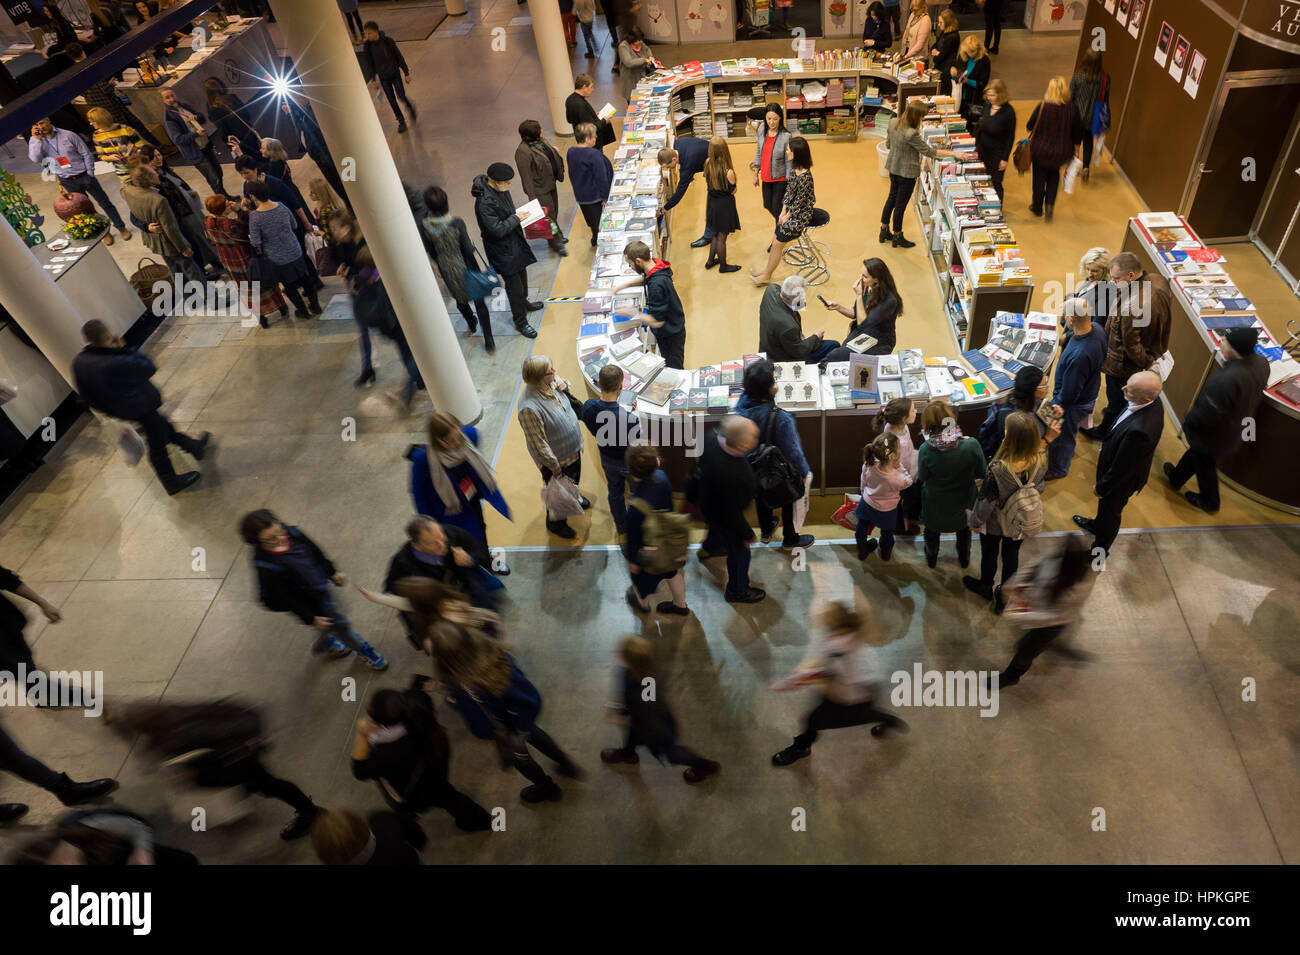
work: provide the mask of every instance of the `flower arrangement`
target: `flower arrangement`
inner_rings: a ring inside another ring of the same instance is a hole
[[[71,237],[77,239],[88,239],[96,237],[108,226],[108,218],[95,214],[80,213],[73,216],[69,219],[64,230]]]
[[[847,10],[847,4],[842,0],[833,0],[829,5],[829,11],[834,18],[843,18]]]

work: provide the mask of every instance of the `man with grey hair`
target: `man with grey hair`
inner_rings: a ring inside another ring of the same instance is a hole
[[[1063,311],[1071,334],[1062,350],[1057,367],[1052,405],[1060,417],[1060,434],[1048,447],[1048,480],[1060,479],[1068,473],[1076,444],[1076,436],[1079,426],[1093,411],[1100,387],[1101,367],[1106,355],[1106,333],[1103,326],[1093,321],[1090,303],[1085,297],[1067,299]]]
[[[772,283],[765,290],[760,307],[760,337],[758,349],[772,362],[821,362],[839,345],[838,341],[824,341],[824,329],[804,338],[802,330],[800,312],[806,305],[806,281],[801,275],[788,276],[780,285]]]
[[[1120,527],[1123,509],[1132,495],[1141,491],[1147,482],[1155,449],[1163,432],[1164,410],[1158,400],[1163,386],[1159,375],[1152,371],[1141,371],[1132,375],[1122,389],[1127,405],[1105,435],[1098,460],[1094,492],[1098,499],[1097,516],[1091,519],[1078,515],[1073,516],[1074,523],[1095,536],[1094,544],[1108,554]]]
[[[1135,373],[1150,369],[1168,350],[1170,337],[1172,294],[1168,280],[1159,275],[1145,271],[1135,253],[1121,252],[1112,257],[1108,272],[1117,290],[1116,302],[1105,324],[1107,336],[1107,353],[1103,366],[1108,404],[1098,425],[1091,429],[1081,429],[1079,433],[1093,440],[1104,440],[1117,419],[1126,409],[1127,403],[1123,393],[1126,384]]]
[[[698,477],[697,493],[692,498],[698,505],[708,527],[707,535],[698,556],[701,561],[725,554],[728,573],[725,595],[726,601],[736,603],[756,603],[766,596],[765,591],[750,586],[749,577],[750,554],[749,547],[755,536],[744,513],[756,493],[756,480],[746,455],[758,445],[759,431],[753,420],[730,414],[723,421],[714,436],[705,438]]]
[[[383,589],[392,594],[397,581],[409,577],[429,578],[460,590],[477,606],[495,610],[490,591],[498,589],[496,579],[486,572],[491,560],[485,542],[457,526],[449,524],[445,525],[426,515],[416,515],[408,524],[406,529],[408,540],[391,559]],[[409,637],[413,631],[409,614],[401,613]]]

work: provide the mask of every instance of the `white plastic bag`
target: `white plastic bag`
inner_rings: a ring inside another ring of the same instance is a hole
[[[583,512],[581,496],[575,483],[563,473],[554,475],[541,491],[542,502],[549,519],[560,520],[579,515]]]
[[[806,518],[810,504],[810,493],[812,477],[811,472],[805,477],[805,491],[801,498],[797,500],[793,503],[794,510],[793,517],[793,522],[797,533],[801,530]]]
[[[1062,185],[1063,189],[1066,194],[1073,194],[1077,179],[1083,168],[1083,162],[1077,157],[1071,159],[1064,172]]]

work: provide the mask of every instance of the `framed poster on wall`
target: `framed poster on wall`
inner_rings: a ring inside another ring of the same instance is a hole
[[[1186,78],[1183,85],[1186,92],[1195,100],[1206,64],[1206,57],[1201,51],[1195,50],[1192,55]]]
[[[1084,0],[1027,0],[1024,23],[1029,30],[1037,32],[1077,30],[1081,29],[1085,14]]]
[[[854,0],[822,0],[822,19],[823,35],[828,37],[837,36],[853,36],[853,21],[852,8],[856,5]]]
[[[1173,29],[1171,25],[1163,21],[1157,44],[1153,56],[1158,65],[1162,68],[1166,66],[1170,49],[1173,39]]]
[[[1138,38],[1144,17],[1146,4],[1147,0],[1133,0],[1131,13],[1127,28],[1130,35],[1134,38]]]
[[[637,22],[644,34],[646,41],[653,47],[657,44],[675,44],[679,42],[679,36],[676,6],[672,0],[644,0],[636,14]]]
[[[1121,26],[1125,25],[1128,19],[1131,0],[1119,0],[1116,12],[1116,16]]]
[[[1170,74],[1176,82],[1181,81],[1188,54],[1190,50],[1190,43],[1183,35],[1179,35],[1177,42],[1173,50],[1168,69]]]

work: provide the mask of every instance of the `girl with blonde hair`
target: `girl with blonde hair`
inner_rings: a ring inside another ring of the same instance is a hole
[[[741,266],[728,264],[726,248],[728,234],[740,229],[735,198],[737,180],[728,144],[722,136],[714,136],[710,141],[704,168],[705,181],[708,189],[706,207],[706,229],[713,233],[708,260],[704,263],[706,269],[718,266],[720,273],[738,272]]]
[[[1005,606],[1002,590],[1018,571],[1021,543],[1037,531],[1004,526],[1003,509],[1014,494],[1024,494],[1024,489],[1033,489],[1035,495],[1042,495],[1047,469],[1040,429],[1031,414],[1018,410],[1007,416],[1003,440],[988,469],[971,522],[980,535],[980,577],[964,576],[963,583],[967,589],[992,602],[993,613],[1000,614]],[[1002,564],[1001,586],[994,587],[1000,551]]]
[[[962,40],[958,49],[957,61],[950,69],[953,85],[961,90],[961,114],[966,118],[968,132],[973,132],[981,116],[985,90],[990,80],[991,62],[983,43],[974,35],[968,35]]]

